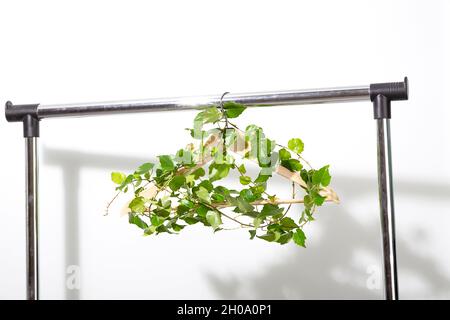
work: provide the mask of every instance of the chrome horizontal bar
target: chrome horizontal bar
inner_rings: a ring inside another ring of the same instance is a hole
[[[39,119],[45,118],[94,115],[106,114],[148,112],[200,109],[213,105],[219,105],[222,94],[218,95],[190,97],[168,98],[162,98],[143,100],[87,103],[61,104],[53,104],[49,105],[41,104],[37,107],[37,114]],[[369,85],[365,86],[347,87],[303,90],[280,91],[256,93],[228,94],[223,98],[223,102],[232,101],[244,104],[247,106],[268,106],[325,103],[346,102],[366,100],[370,99],[369,91],[370,91]]]

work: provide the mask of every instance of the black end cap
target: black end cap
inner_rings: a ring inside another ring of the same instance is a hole
[[[39,137],[39,120],[37,112],[39,104],[15,105],[13,105],[11,101],[7,101],[5,105],[5,117],[8,122],[23,122],[24,137]]]
[[[408,79],[409,78],[405,77],[403,82],[380,83],[372,84],[370,86],[369,92],[371,101],[374,101],[377,96],[381,95],[385,96],[388,100],[392,101],[399,100],[408,100],[409,90]]]
[[[39,120],[36,118],[30,115],[26,115],[23,119],[23,131],[24,137],[39,137]]]
[[[406,100],[408,99],[409,92],[408,79],[409,78],[405,77],[403,82],[379,83],[370,85],[369,92],[370,98],[373,103],[374,115],[375,119],[391,119],[391,101]]]
[[[391,117],[391,100],[384,96],[384,95],[378,94],[373,101],[373,102],[374,119],[390,119]]]
[[[30,115],[38,119],[37,111],[39,104],[14,105],[11,101],[7,101],[5,105],[5,116],[7,121],[10,122],[16,122],[23,121],[23,120],[26,115]]]

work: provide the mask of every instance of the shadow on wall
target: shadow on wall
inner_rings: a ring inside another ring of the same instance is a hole
[[[86,153],[73,151],[43,148],[43,154],[44,156],[43,161],[45,165],[56,166],[61,167],[63,174],[64,198],[65,210],[65,267],[74,266],[80,266],[79,247],[79,209],[78,205],[80,201],[79,196],[80,180],[80,171],[83,167],[126,171],[148,161],[148,159],[125,157],[119,157],[111,155],[103,154]],[[71,289],[65,286],[65,298],[69,300],[76,300],[80,298],[80,289],[73,288]],[[66,283],[65,278],[63,283]]]
[[[270,265],[261,266],[262,273],[255,276],[248,276],[243,280],[228,276],[224,278],[213,274],[207,274],[210,282],[221,297],[229,299],[245,299],[243,295],[250,294],[252,299],[378,299],[383,297],[379,287],[369,290],[365,285],[365,280],[368,275],[361,279],[361,270],[351,264],[356,250],[370,252],[378,256],[379,252],[374,252],[379,242],[379,229],[375,224],[369,227],[360,225],[339,207],[327,208],[323,207],[320,211],[318,219],[315,223],[320,225],[320,239],[308,239],[308,249],[291,246],[288,255],[281,256],[280,260]],[[336,218],[330,216],[335,214]]]
[[[363,280],[355,282],[351,275],[362,274],[354,265],[355,252],[366,252],[371,256],[380,257],[380,233],[378,224],[362,225],[346,211],[344,205],[336,207],[324,207],[321,211],[320,224],[322,237],[316,248],[307,250],[292,249],[282,259],[262,268],[263,273],[241,279],[237,276],[229,275],[225,278],[206,271],[206,277],[220,298],[227,299],[281,299],[285,298],[304,299],[375,299],[382,298],[382,290],[369,290],[365,285],[366,273]],[[106,170],[120,170],[129,171],[150,159],[127,157],[114,155],[87,153],[47,148],[43,150],[44,164],[59,167],[63,170],[65,202],[65,266],[80,265],[79,252],[79,185],[80,169],[84,167]],[[412,251],[401,238],[397,237],[397,250],[399,257],[400,271],[407,271],[424,280],[434,295],[448,294],[450,290],[450,280],[438,267],[430,257],[424,258]],[[334,185],[340,195],[348,199],[357,199],[370,195],[376,202],[376,179],[336,176]],[[447,197],[450,192],[450,185],[432,185],[395,181],[396,194],[411,197],[434,197],[448,201]],[[66,299],[79,299],[81,291],[65,288]],[[343,272],[350,276],[346,278],[336,276],[336,272]],[[350,231],[343,234],[343,230]]]
[[[371,289],[366,285],[370,273],[361,274],[361,268],[355,267],[355,258],[358,252],[380,257],[378,268],[381,276],[381,241],[379,224],[363,225],[353,218],[342,206],[322,207],[317,223],[322,227],[320,243],[310,244],[315,249],[303,250],[293,248],[288,256],[272,265],[261,266],[264,273],[242,279],[237,276],[222,277],[213,273],[208,274],[209,282],[223,299],[244,299],[249,293],[253,299],[382,299],[384,295],[383,282],[379,289]],[[400,296],[401,297],[402,272],[406,272],[423,281],[427,288],[435,297],[448,297],[450,290],[450,279],[431,258],[418,255],[397,235],[397,248],[399,268]],[[376,180],[364,179],[357,177],[334,176],[334,186],[341,196],[349,200],[358,199],[370,195],[376,201]],[[423,183],[415,184],[396,181],[395,186],[396,195],[418,198],[433,198],[448,201],[450,186],[437,184],[429,185]],[[425,238],[426,232],[421,232],[421,237]],[[406,291],[402,296],[411,296]]]

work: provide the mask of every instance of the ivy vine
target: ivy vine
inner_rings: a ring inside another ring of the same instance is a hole
[[[157,235],[162,233],[177,234],[187,226],[200,223],[216,231],[243,228],[248,229],[251,239],[257,238],[270,242],[285,244],[291,241],[304,248],[306,238],[303,228],[307,223],[313,220],[316,209],[328,200],[326,191],[331,179],[328,165],[316,170],[301,156],[305,146],[300,138],[290,139],[285,147],[266,137],[261,127],[249,124],[243,131],[230,120],[238,117],[247,109],[244,105],[233,102],[226,102],[218,106],[211,106],[198,113],[195,118],[193,128],[187,129],[198,146],[194,147],[193,143],[171,155],[159,155],[157,163],[144,163],[131,174],[111,172],[112,181],[116,184],[117,193],[108,205],[107,210],[120,193],[132,192],[133,196],[128,206],[129,222],[142,229],[145,235]],[[275,172],[285,176],[292,189],[292,197],[284,201],[267,192],[267,184]],[[232,171],[236,171],[242,189],[238,190],[220,184]],[[260,171],[255,178],[247,173],[247,161],[254,162]],[[289,215],[291,206],[298,203],[304,204],[302,210],[296,215]],[[301,197],[298,196],[299,191],[303,191]]]

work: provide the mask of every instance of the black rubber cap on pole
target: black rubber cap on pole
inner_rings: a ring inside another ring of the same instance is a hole
[[[23,127],[24,137],[39,137],[39,119],[37,113],[38,104],[17,105],[13,105],[11,101],[7,101],[5,105],[5,116],[7,121],[12,122],[23,122]]]
[[[369,92],[370,98],[373,103],[374,109],[374,118],[376,119],[391,118],[391,101],[406,100],[408,99],[409,92],[408,79],[409,78],[405,77],[403,82],[379,83],[371,84],[369,88]]]
[[[39,137],[39,121],[37,118],[30,115],[26,115],[23,119],[23,131],[24,137]]]

